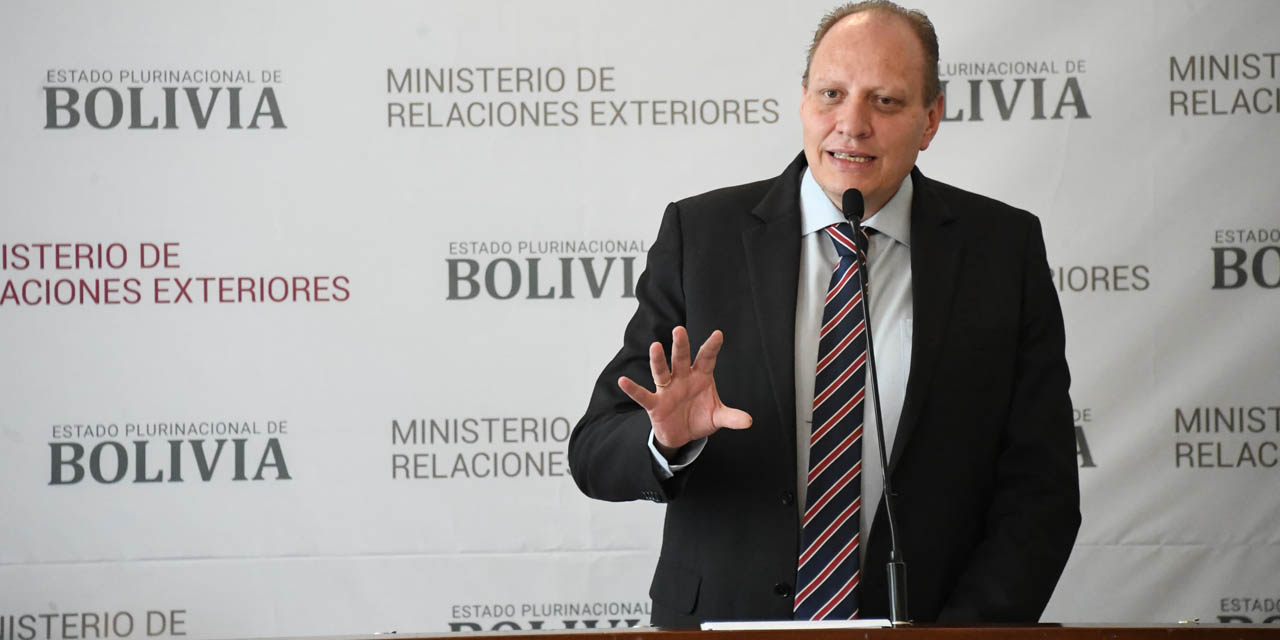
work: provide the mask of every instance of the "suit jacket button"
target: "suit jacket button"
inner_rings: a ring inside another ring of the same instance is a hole
[[[794,505],[795,501],[795,494],[791,491],[784,491],[782,495],[782,504],[785,506],[790,506]]]
[[[791,596],[791,586],[786,583],[778,583],[774,585],[774,592],[779,596],[785,598]]]

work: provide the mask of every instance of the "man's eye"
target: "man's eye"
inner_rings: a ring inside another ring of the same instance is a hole
[[[877,102],[881,105],[886,106],[890,106],[898,102],[893,98],[885,96],[881,96],[877,98]]]
[[[833,99],[837,98],[839,94],[836,90],[831,89],[827,89],[822,91],[822,96],[828,99]]]

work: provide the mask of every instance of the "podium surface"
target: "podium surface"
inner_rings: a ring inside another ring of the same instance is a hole
[[[981,625],[959,627],[911,625],[896,628],[846,629],[735,630],[731,631],[672,630],[649,627],[594,629],[457,632],[447,633],[388,633],[370,636],[333,636],[324,640],[406,640],[448,638],[464,640],[512,640],[524,638],[535,640],[1200,640],[1280,640],[1280,626],[1270,625],[1188,623],[1163,626],[1140,625],[1126,626],[1104,625]]]

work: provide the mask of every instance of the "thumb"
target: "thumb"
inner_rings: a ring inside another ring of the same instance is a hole
[[[750,427],[753,421],[751,416],[747,412],[721,405],[714,412],[712,418],[713,423],[717,428],[744,429]]]

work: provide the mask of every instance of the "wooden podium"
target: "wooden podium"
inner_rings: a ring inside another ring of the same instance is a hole
[[[1021,626],[1001,626],[997,625],[957,627],[914,625],[888,629],[747,630],[729,631],[666,630],[649,627],[633,628],[427,634],[397,634],[389,637],[399,640],[412,640],[416,638],[457,638],[461,640],[511,640],[527,638],[531,640],[1201,640],[1280,640],[1280,625],[1214,624],[1189,623],[1165,626],[1045,625]],[[388,635],[379,635],[377,640],[390,640]]]

